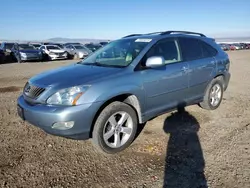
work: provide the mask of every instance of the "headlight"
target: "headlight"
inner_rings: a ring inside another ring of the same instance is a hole
[[[20,55],[23,57],[27,57],[26,53],[20,52]]]
[[[47,101],[48,104],[58,105],[75,106],[78,100],[87,90],[90,86],[74,86],[74,87],[63,89],[57,92],[48,98]]]

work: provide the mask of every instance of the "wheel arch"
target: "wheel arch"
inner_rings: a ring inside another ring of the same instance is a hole
[[[111,103],[116,101],[123,102],[131,106],[135,111],[137,115],[138,121],[139,123],[143,123],[142,117],[141,106],[140,102],[137,96],[131,93],[123,93],[125,94],[120,94],[109,99],[104,102],[100,107],[96,113],[94,117],[91,125],[90,134],[90,138],[92,138],[92,134],[95,122],[99,115],[105,107],[109,105]]]

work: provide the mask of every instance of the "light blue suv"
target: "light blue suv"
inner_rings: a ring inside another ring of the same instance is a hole
[[[30,79],[25,86],[22,94],[18,99],[18,114],[23,119],[51,134],[74,139],[85,139],[92,138],[94,145],[104,153],[115,153],[123,150],[131,144],[135,137],[139,125],[159,115],[171,110],[193,104],[198,104],[203,108],[210,110],[218,108],[222,100],[223,94],[228,85],[230,77],[229,69],[230,63],[228,56],[213,40],[200,33],[181,31],[168,31],[154,33],[129,35],[106,45],[85,59],[75,64],[40,74]]]

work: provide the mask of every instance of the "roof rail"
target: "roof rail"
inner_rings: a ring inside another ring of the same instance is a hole
[[[202,37],[206,37],[204,34],[200,33],[193,32],[187,31],[164,31],[166,32],[162,32],[161,35],[171,34],[176,33],[181,34],[185,34],[198,35]]]
[[[128,35],[122,38],[134,37],[133,36],[147,35],[151,35],[156,34],[165,35],[177,33],[178,34],[187,34],[194,35],[198,35],[202,37],[206,37],[204,34],[195,32],[185,31],[165,31],[161,32],[155,32],[144,34],[134,34]]]
[[[144,34],[147,35],[160,34],[164,32],[154,32],[150,33]]]
[[[136,36],[140,36],[142,34],[130,34],[132,35],[128,35],[122,38],[124,38]]]

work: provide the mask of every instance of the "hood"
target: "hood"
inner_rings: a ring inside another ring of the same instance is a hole
[[[62,53],[66,51],[62,49],[52,49],[47,51],[57,53]]]
[[[53,70],[42,73],[30,79],[30,82],[38,86],[42,87],[46,87],[50,86],[54,87],[65,88],[77,85],[88,84],[92,84],[90,83],[96,81],[99,79],[105,78],[112,75],[113,77],[116,73],[117,74],[124,70],[121,68],[104,67],[87,65],[77,64],[73,64],[75,65],[72,65]]]
[[[19,52],[26,53],[39,53],[41,51],[34,49],[35,50],[31,49],[30,49],[28,50],[19,50]]]

